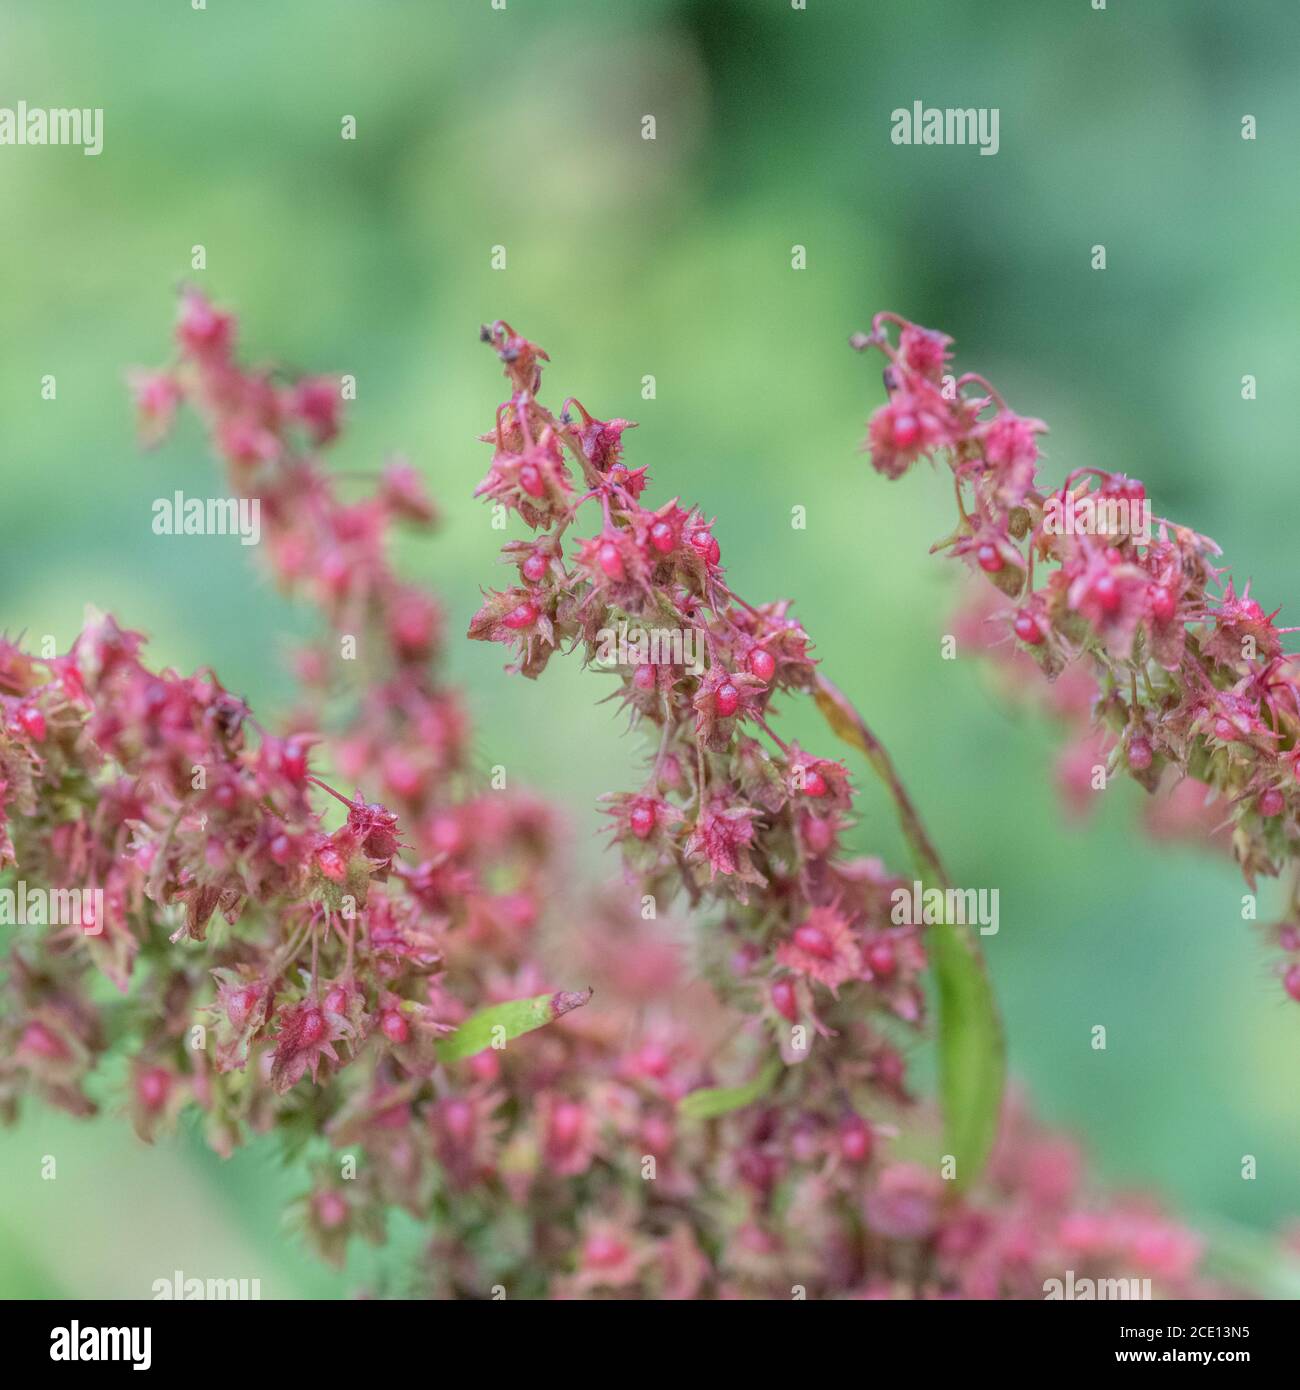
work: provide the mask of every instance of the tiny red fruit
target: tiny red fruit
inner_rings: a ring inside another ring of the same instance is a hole
[[[978,547],[976,554],[978,564],[986,573],[995,573],[1002,569],[1004,562],[1002,556],[997,547],[988,542]]]
[[[757,647],[750,652],[747,663],[749,669],[752,675],[764,682],[770,682],[775,672],[777,662],[770,652],[763,648]]]
[[[538,611],[533,603],[526,601],[518,605],[504,616],[502,620],[506,627],[516,630],[520,630],[532,626],[538,618]]]

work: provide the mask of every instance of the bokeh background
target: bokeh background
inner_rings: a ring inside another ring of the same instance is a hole
[[[207,496],[216,474],[192,421],[155,455],[136,450],[122,371],[166,359],[176,285],[190,278],[238,310],[254,355],[356,374],[359,394],[339,466],[363,468],[400,449],[424,471],[446,514],[440,537],[407,550],[404,565],[442,595],[458,635],[490,581],[500,538],[471,496],[501,380],[477,325],[502,316],[550,350],[553,397],[575,394],[599,414],[639,418],[629,456],[651,467],[659,497],[680,493],[714,513],[730,580],[751,599],[792,595],[825,664],[888,741],[960,883],[1000,887],[1001,934],[985,941],[1008,1027],[1012,1065],[1048,1118],[1082,1135],[1103,1178],[1160,1191],[1194,1216],[1265,1230],[1300,1212],[1300,1008],[1286,1001],[1241,913],[1235,869],[1201,848],[1155,848],[1135,830],[1139,791],[1114,786],[1084,829],[1063,823],[1051,779],[1057,736],[1041,718],[1005,709],[976,661],[941,662],[956,574],[926,551],[949,527],[952,494],[938,473],[887,484],[856,451],[880,378],[845,342],[882,307],[952,332],[963,364],[994,378],[1015,407],[1051,421],[1049,477],[1091,463],[1143,476],[1158,508],[1214,535],[1267,606],[1300,615],[1295,547],[1300,93],[1300,19],[1291,0],[1114,0],[1101,12],[1087,0],[807,0],[507,0],[277,0],[118,0],[0,3],[0,103],[104,108],[105,149],[0,148],[0,630],[73,637],[88,601],[151,633],[154,657],[187,669],[209,662],[263,711],[285,703],[284,642],[303,625],[234,539],[154,537],[150,502],[176,488]],[[319,1267],[279,1225],[295,1176],[259,1145],[222,1164],[187,1133],[146,1150],[112,1114],[87,1126],[34,1110],[0,1139],[0,1294],[141,1296],[170,1271],[262,1278],[264,1296],[339,1295],[376,1269],[397,1269],[419,1232],[398,1224],[391,1249],[336,1275]],[[592,713],[601,678],[556,666],[539,686],[501,676],[501,652],[452,641],[451,666],[470,691],[483,758],[569,805],[578,870],[598,879],[595,797],[629,782],[635,752],[607,707]],[[888,113],[914,102],[1001,109],[1001,149],[893,147]],[[867,788],[857,844],[905,863],[882,801]],[[789,710],[801,740],[834,754],[809,711]],[[58,1156],[59,1180],[40,1181],[41,1155]],[[1108,1026],[1108,1051],[1089,1047],[1092,1024]],[[1242,1154],[1257,1156],[1258,1180],[1242,1181]],[[1244,373],[1258,377],[1258,400],[1241,400]]]

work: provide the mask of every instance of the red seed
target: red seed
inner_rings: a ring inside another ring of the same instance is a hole
[[[976,554],[978,564],[986,573],[994,573],[1002,569],[1004,562],[1001,554],[996,546],[987,543],[978,547]]]
[[[895,447],[901,449],[909,449],[915,444],[920,434],[920,426],[916,417],[909,413],[900,413],[892,417],[892,437]]]
[[[803,790],[808,797],[819,798],[826,795],[828,787],[823,775],[815,769],[804,769]]]
[[[26,1025],[19,1040],[17,1051],[50,1060],[57,1061],[67,1060],[71,1053],[64,1041],[41,1022],[31,1022]]]
[[[693,532],[690,537],[690,543],[693,547],[709,565],[716,565],[720,557],[720,545],[708,530],[701,528]]]
[[[647,663],[636,667],[633,677],[633,684],[638,690],[646,691],[654,689],[656,684],[656,671],[654,666]]]
[[[348,1220],[349,1208],[347,1202],[340,1194],[330,1191],[316,1193],[314,1203],[317,1222],[322,1229],[327,1231],[337,1229]]]
[[[136,1090],[139,1101],[147,1111],[156,1112],[165,1105],[171,1084],[171,1075],[162,1067],[150,1067],[142,1071],[137,1078]]]
[[[781,978],[774,982],[771,988],[770,995],[773,1006],[779,1014],[790,1022],[795,1023],[798,1018],[798,1007],[796,989],[793,981],[788,978]]]
[[[618,1264],[627,1257],[627,1247],[615,1237],[601,1234],[589,1236],[584,1245],[584,1262],[588,1268],[606,1269]]]
[[[625,576],[624,566],[617,545],[612,542],[606,542],[600,546],[598,553],[598,560],[600,567],[607,577],[616,582],[623,580]]]
[[[299,1026],[298,1035],[300,1043],[304,1045],[313,1045],[321,1040],[327,1032],[327,1024],[323,1014],[319,1009],[311,1008],[303,1015]]]
[[[1278,816],[1284,811],[1285,802],[1282,794],[1277,788],[1267,788],[1260,795],[1258,799],[1258,808],[1261,815],[1269,818]]]
[[[327,846],[318,852],[317,861],[321,871],[325,876],[336,882],[343,882],[347,876],[347,864],[342,855],[334,848]]]
[[[1022,610],[1015,618],[1013,626],[1017,637],[1028,645],[1037,645],[1042,643],[1044,639],[1044,634],[1036,618],[1031,614]]]
[[[740,704],[740,694],[737,688],[729,682],[725,682],[718,687],[714,698],[716,711],[719,717],[728,718],[735,714]]]
[[[835,842],[835,827],[832,819],[814,816],[809,814],[802,818],[800,825],[803,841],[809,852],[815,855],[825,855]]]
[[[1173,596],[1164,585],[1155,585],[1150,590],[1150,604],[1153,617],[1160,623],[1166,623],[1174,617],[1177,605]]]
[[[1104,613],[1112,613],[1119,607],[1122,600],[1122,596],[1118,584],[1113,575],[1107,574],[1101,574],[1092,586],[1093,595]]]
[[[752,675],[766,683],[771,680],[776,668],[776,660],[768,650],[756,646],[749,654],[747,665]]]
[[[502,620],[505,626],[515,630],[519,630],[532,626],[538,618],[538,611],[533,603],[526,601],[518,605],[504,616]]]
[[[473,1137],[475,1126],[475,1118],[474,1109],[471,1103],[461,1098],[451,1098],[444,1105],[442,1115],[444,1124],[450,1137],[463,1147],[467,1145]]]
[[[576,1143],[582,1131],[584,1118],[584,1109],[578,1102],[564,1101],[557,1104],[552,1113],[548,1137],[552,1148],[560,1150],[568,1150]]]
[[[540,471],[535,464],[525,463],[521,468],[519,474],[519,484],[523,491],[532,498],[540,498],[544,493],[545,485]]]
[[[400,1013],[394,1010],[384,1012],[381,1021],[381,1028],[385,1036],[395,1044],[404,1044],[410,1040],[410,1026],[406,1018]]]
[[[1145,737],[1137,736],[1130,739],[1127,751],[1127,758],[1130,768],[1137,771],[1143,771],[1150,767],[1153,757],[1153,751],[1150,743]]]
[[[893,945],[887,941],[877,941],[867,950],[867,962],[873,975],[882,979],[892,978],[897,968],[897,959]]]
[[[653,806],[643,803],[633,808],[629,817],[629,823],[633,833],[638,839],[645,840],[653,833],[656,823],[656,813]]]
[[[545,575],[547,568],[547,560],[541,555],[535,552],[528,556],[521,567],[523,578],[532,583],[539,582]]]
[[[656,550],[665,554],[671,551],[674,547],[675,542],[672,527],[664,521],[660,521],[651,526],[649,533],[649,539]]]
[[[307,775],[307,751],[304,745],[296,739],[290,739],[285,745],[280,758],[280,767],[285,776],[295,783],[301,783]]]
[[[842,1157],[848,1162],[858,1164],[866,1163],[870,1159],[874,1145],[874,1137],[870,1126],[859,1116],[853,1115],[846,1118],[841,1125],[839,1139],[839,1146]]]
[[[794,933],[794,944],[808,954],[827,960],[833,959],[835,953],[833,944],[825,931],[815,925],[805,924],[796,929]]]
[[[24,733],[33,741],[39,743],[45,740],[47,733],[47,727],[45,717],[39,709],[32,706],[24,706],[17,712],[17,722]]]

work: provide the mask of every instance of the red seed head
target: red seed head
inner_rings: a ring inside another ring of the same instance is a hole
[[[515,630],[519,630],[530,627],[538,620],[538,610],[532,602],[526,601],[518,605],[504,616],[502,620],[505,626]]]
[[[1156,621],[1163,623],[1170,621],[1175,615],[1177,604],[1169,589],[1162,585],[1151,586],[1149,593],[1152,614]]]
[[[725,682],[717,688],[714,698],[715,708],[718,717],[725,718],[733,716],[739,707],[740,703],[740,694],[737,688],[729,682]]]
[[[718,542],[707,529],[701,528],[691,533],[690,544],[710,566],[717,565],[720,558],[720,547]]]
[[[1122,602],[1122,596],[1117,582],[1112,574],[1101,574],[1092,585],[1092,593],[1103,612],[1112,613],[1116,611]]]
[[[410,1035],[410,1026],[408,1020],[399,1012],[395,1010],[388,1010],[383,1013],[381,1020],[381,1030],[388,1039],[395,1044],[401,1045],[409,1041]]]
[[[833,959],[834,954],[834,946],[824,929],[814,925],[804,924],[794,931],[794,942],[797,947],[809,954],[827,960]]]
[[[328,879],[341,883],[347,879],[347,863],[339,851],[331,846],[326,846],[317,853],[317,862],[321,871]]]
[[[616,582],[622,581],[625,577],[624,566],[617,545],[607,541],[600,546],[598,553],[598,561],[601,569],[608,578]]]
[[[531,583],[538,583],[544,576],[547,569],[547,560],[540,554],[534,551],[525,560],[521,568],[523,577]]]
[[[307,760],[307,749],[299,740],[290,738],[285,744],[280,756],[280,769],[291,782],[300,783],[306,778],[308,765]]]
[[[828,787],[824,777],[820,772],[813,768],[805,768],[803,775],[803,790],[806,795],[813,798],[820,798],[826,795]]]
[[[996,573],[1002,569],[1004,562],[1001,554],[997,547],[988,542],[979,546],[976,552],[977,561],[981,569],[988,573]]]
[[[64,1041],[45,1025],[34,1020],[26,1025],[19,1040],[17,1052],[53,1061],[62,1061],[69,1059],[70,1053]]]
[[[536,465],[531,463],[524,463],[519,472],[519,484],[523,491],[530,497],[539,498],[543,495],[545,488],[544,480],[540,471]]]
[[[1284,986],[1288,995],[1295,1001],[1300,1002],[1300,964],[1293,964],[1287,970],[1284,977]]]
[[[896,973],[897,959],[893,945],[889,942],[883,940],[872,944],[866,954],[868,966],[875,977],[882,979],[889,979]]]
[[[653,833],[656,825],[656,813],[653,805],[644,802],[635,806],[632,810],[629,817],[629,824],[633,833],[638,839],[645,840]]]
[[[1016,636],[1022,641],[1030,645],[1037,645],[1042,643],[1044,639],[1044,634],[1035,616],[1026,611],[1022,611],[1016,615],[1013,626]]]
[[[147,1067],[139,1073],[136,1083],[137,1098],[144,1109],[150,1112],[156,1112],[165,1106],[171,1086],[171,1074],[163,1067]]]
[[[771,987],[770,995],[773,1006],[780,1015],[791,1023],[796,1023],[799,1015],[796,989],[793,981],[786,976],[775,981]]]
[[[839,1147],[841,1155],[847,1163],[864,1164],[870,1159],[874,1145],[874,1137],[870,1126],[859,1116],[855,1114],[845,1118],[840,1127],[839,1138]]]
[[[320,1042],[327,1032],[327,1022],[321,1010],[312,1007],[301,1016],[298,1031],[298,1041],[305,1046],[310,1046]]]
[[[335,1230],[344,1225],[348,1219],[349,1207],[345,1198],[339,1193],[332,1191],[324,1191],[316,1194],[313,1200],[316,1220],[321,1229],[327,1231]]]
[[[649,539],[655,549],[664,554],[670,552],[674,547],[675,542],[672,527],[664,521],[659,521],[652,525],[649,532]]]
[[[915,415],[905,412],[892,415],[892,439],[896,448],[903,450],[911,448],[916,442],[920,435],[920,425]]]
[[[617,1265],[625,1259],[628,1253],[626,1245],[615,1237],[607,1234],[593,1234],[584,1242],[583,1253],[584,1264],[590,1269],[607,1269]]]
[[[776,666],[776,660],[768,650],[756,646],[749,654],[747,663],[750,673],[760,680],[765,682],[770,682],[775,672]]]
[[[548,1137],[551,1148],[558,1150],[568,1150],[576,1143],[581,1134],[584,1120],[584,1110],[580,1103],[572,1101],[563,1101],[556,1105],[551,1114]]]
[[[467,1146],[473,1138],[475,1127],[475,1114],[473,1105],[463,1098],[451,1097],[444,1103],[442,1110],[442,1119],[448,1135],[460,1146]]]
[[[17,722],[23,733],[33,741],[39,743],[45,740],[47,733],[47,727],[44,715],[39,709],[33,706],[22,706],[17,713]]]

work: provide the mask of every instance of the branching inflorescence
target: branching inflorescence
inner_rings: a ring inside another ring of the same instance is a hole
[[[257,499],[275,578],[322,611],[329,634],[296,656],[302,701],[275,733],[208,670],[186,677],[145,664],[141,636],[95,616],[64,656],[0,642],[0,876],[47,890],[101,890],[103,905],[55,927],[32,916],[12,928],[0,1020],[0,1104],[9,1120],[29,1093],[82,1115],[120,1094],[102,1062],[126,1055],[125,1105],[146,1140],[190,1112],[219,1153],[267,1131],[302,1149],[313,1176],[295,1218],[325,1257],[341,1262],[354,1235],[381,1240],[389,1209],[403,1207],[429,1229],[419,1289],[435,1296],[575,1297],[1042,1296],[1045,1279],[1150,1276],[1163,1293],[1212,1293],[1196,1237],[1145,1201],[1089,1196],[1073,1145],[1043,1132],[1010,1101],[988,1166],[947,1182],[933,1116],[912,1103],[901,1048],[924,1022],[920,973],[944,930],[892,919],[893,878],[879,862],[840,854],[854,800],[844,765],[788,744],[772,729],[774,696],[808,692],[883,778],[923,874],[942,883],[942,867],[882,747],[813,664],[807,637],[784,603],[750,606],[725,584],[712,523],[676,502],[645,509],[646,472],[621,462],[622,420],[599,422],[574,401],[556,416],[536,401],[542,352],[501,323],[488,332],[511,380],[482,493],[520,513],[535,537],[506,547],[520,582],[488,597],[471,634],[509,643],[531,676],[566,642],[601,660],[616,633],[618,695],[653,738],[645,782],[606,806],[642,904],[685,904],[706,984],[687,979],[662,920],[607,893],[556,901],[563,883],[553,813],[534,797],[487,787],[473,771],[466,711],[437,675],[442,625],[437,605],[397,577],[385,553],[393,524],[430,525],[434,513],[409,465],[391,463],[357,501],[321,458],[340,430],[338,383],[242,366],[232,318],[193,292],[183,298],[174,363],[133,379],[143,437],[156,441],[185,402],[206,421],[236,497]],[[565,546],[580,506],[599,518],[596,534]],[[577,924],[546,953],[547,915]],[[334,790],[341,779],[383,799]]]
[[[1054,489],[1037,481],[1042,421],[1016,414],[981,376],[948,372],[951,338],[882,312],[852,346],[883,353],[888,400],[869,420],[867,444],[876,471],[897,480],[919,459],[945,458],[952,470],[958,517],[955,531],[933,549],[945,550],[991,582],[1003,600],[985,615],[1009,660],[1033,658],[1051,682],[1064,674],[1068,695],[1057,707],[1085,727],[1076,756],[1063,768],[1066,788],[1104,785],[1105,776],[1121,767],[1150,792],[1183,782],[1202,803],[1217,801],[1219,824],[1231,827],[1233,851],[1252,890],[1258,876],[1290,871],[1291,910],[1273,936],[1293,962],[1282,967],[1286,991],[1300,1000],[1300,879],[1300,672],[1282,644],[1286,630],[1216,564],[1221,548],[1191,529],[1152,515],[1144,485],[1120,473],[1077,467]],[[1204,829],[1206,817],[1182,816]]]

